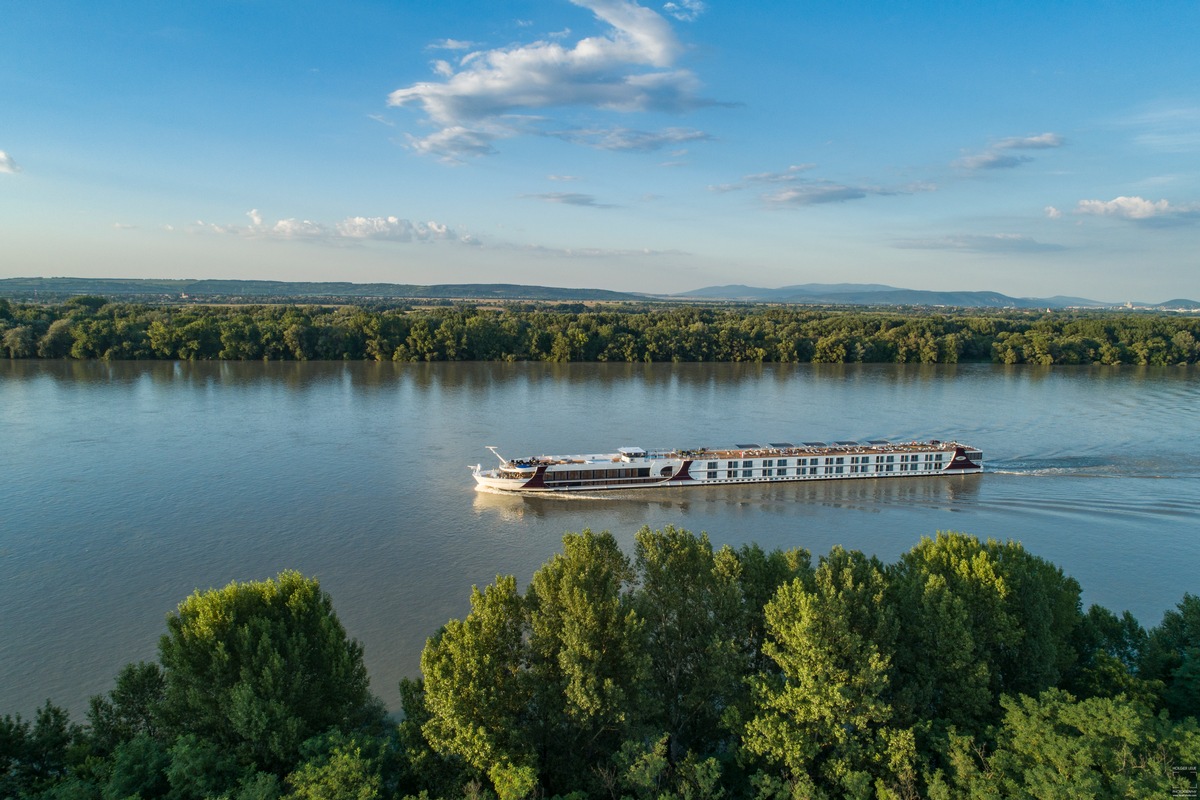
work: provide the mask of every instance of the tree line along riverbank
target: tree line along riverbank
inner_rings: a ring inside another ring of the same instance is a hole
[[[117,303],[98,297],[79,297],[56,305],[17,303],[0,298],[0,353],[10,358],[81,359],[495,361],[883,363],[1129,364],[1152,365],[1195,364],[1200,357],[1200,318],[1139,312],[925,312],[803,309],[796,307],[743,307],[617,304],[603,306],[514,304],[489,307],[467,306],[377,309],[351,306],[170,306]]]
[[[809,551],[713,548],[706,536],[669,527],[638,531],[631,558],[608,533],[572,533],[521,591],[511,575],[471,591],[469,613],[431,633],[421,657],[422,679],[402,681],[403,717],[391,721],[370,694],[360,646],[348,637],[318,581],[287,571],[272,579],[194,593],[169,614],[157,662],[129,664],[106,695],[93,697],[83,725],[48,701],[32,718],[0,717],[0,796],[8,798],[239,798],[419,798],[629,800],[888,798],[1168,797],[1194,789],[1200,753],[1200,598],[1189,594],[1152,629],[1096,605],[1083,612],[1078,582],[1018,545],[951,533],[923,540],[892,564],[837,546],[814,563]]]

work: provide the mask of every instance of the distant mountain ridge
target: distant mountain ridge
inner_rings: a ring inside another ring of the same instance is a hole
[[[197,279],[39,278],[0,278],[0,298],[60,300],[79,295],[97,295],[111,298],[145,301],[211,300],[217,302],[269,302],[273,300],[310,298],[314,301],[395,300],[523,300],[560,302],[583,301],[636,302],[655,300],[764,303],[811,305],[894,306],[1018,309],[1110,308],[1127,304],[1098,301],[1079,297],[1015,298],[998,292],[910,290],[881,284],[809,283],[771,289],[738,284],[706,287],[678,294],[631,293],[597,289],[550,287],[515,284],[414,284]],[[1132,301],[1128,305],[1136,308],[1181,311],[1200,311],[1200,301],[1179,298],[1157,303]]]
[[[987,291],[938,291],[905,289],[879,284],[828,284],[810,283],[774,289],[741,285],[712,286],[670,296],[676,299],[696,299],[797,304],[860,305],[879,306],[939,306],[989,308],[1105,308],[1124,304],[1067,296],[1056,296],[1044,298],[1018,298]],[[1183,309],[1200,309],[1200,302],[1179,299],[1160,303],[1133,302],[1136,307]]]
[[[579,301],[584,300],[627,301],[645,300],[648,296],[600,289],[580,289],[504,284],[456,284],[422,285],[379,283],[264,281],[258,280],[174,279],[123,279],[55,277],[0,279],[0,296],[14,297],[96,295],[107,297],[142,297],[158,295],[165,297],[209,297],[269,300],[276,298],[470,299]]]

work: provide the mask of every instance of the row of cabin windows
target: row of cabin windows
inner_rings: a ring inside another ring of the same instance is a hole
[[[760,467],[765,468],[786,467],[790,466],[789,459],[764,459],[760,466],[751,460],[731,460],[726,462],[726,468],[730,470],[739,468],[746,469]],[[895,463],[896,455],[850,456],[850,464]],[[799,458],[794,460],[796,466],[820,465],[823,460],[819,458]],[[946,453],[924,453],[924,462],[943,462]],[[899,460],[903,463],[922,461],[922,454],[902,454]],[[823,461],[825,465],[837,465],[845,463],[845,457],[825,457]],[[708,461],[705,468],[710,471],[719,469],[719,461]]]
[[[795,459],[796,465],[795,472],[789,469],[789,459],[764,459],[760,468],[751,460],[737,461],[728,461],[723,476],[719,468],[719,462],[711,461],[706,464],[706,479],[801,476],[823,474],[845,474],[844,457],[824,457],[826,458]],[[890,472],[896,471],[895,455],[876,455],[850,456],[849,473],[856,474]],[[946,453],[930,453],[926,454],[901,454],[899,472],[941,469]],[[824,460],[824,469],[819,474],[817,466]]]

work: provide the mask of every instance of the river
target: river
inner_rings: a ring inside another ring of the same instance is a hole
[[[349,633],[363,643],[374,692],[395,709],[399,678],[416,675],[423,640],[448,619],[466,612],[470,587],[510,573],[523,582],[557,549],[565,531],[608,529],[628,550],[639,527],[674,525],[708,533],[716,544],[757,542],[767,548],[803,546],[819,557],[837,543],[893,561],[925,535],[944,529],[1018,541],[1081,581],[1086,604],[1129,610],[1150,627],[1187,592],[1200,594],[1200,372],[1195,368],[862,365],[234,363],[0,361],[0,712],[29,716],[47,697],[81,717],[89,696],[106,691],[125,662],[154,659],[166,614],[194,590],[268,577],[290,567],[320,578]],[[592,498],[523,498],[477,493],[466,465],[493,460],[485,444],[510,457],[560,452],[607,452],[619,447],[719,447],[747,441],[954,438],[984,450],[985,475],[640,491]]]

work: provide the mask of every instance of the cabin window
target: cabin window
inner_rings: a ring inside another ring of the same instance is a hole
[[[707,462],[707,470],[716,470],[718,467],[718,462],[712,461]]]

